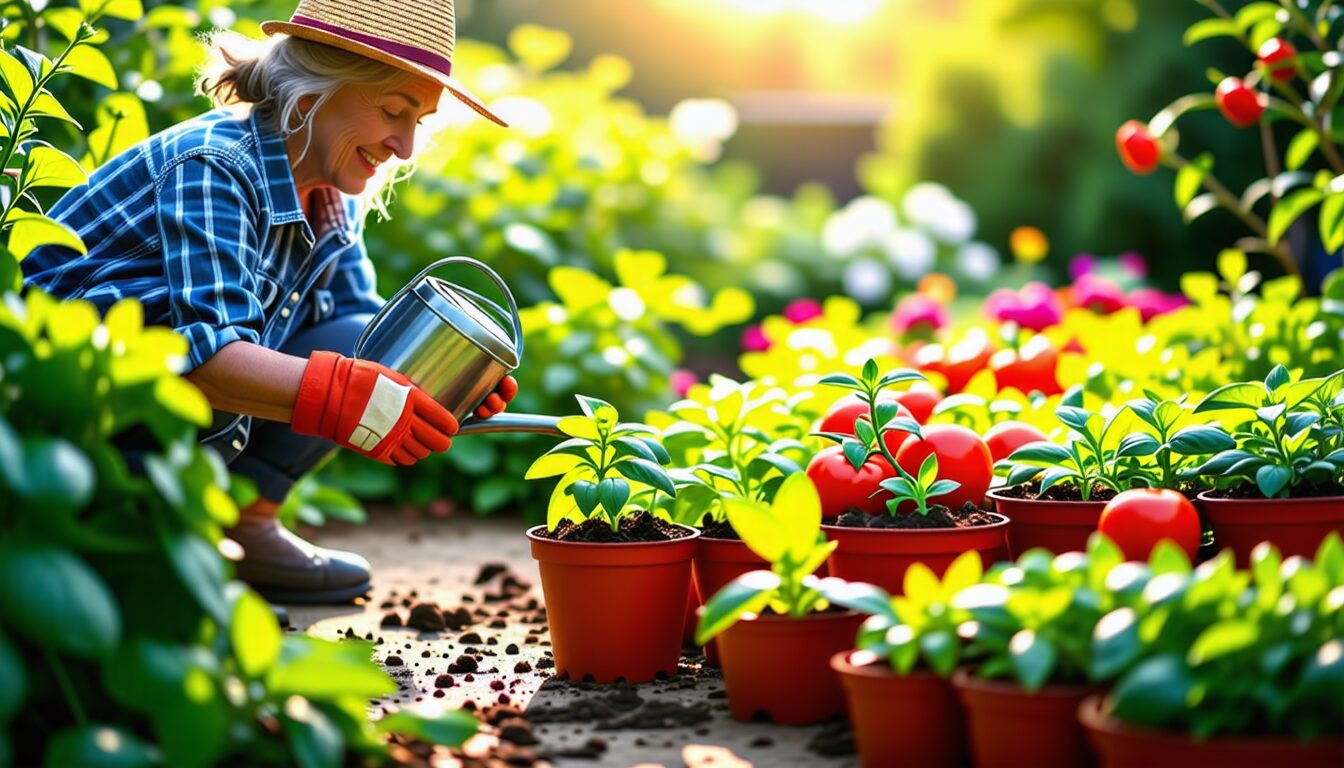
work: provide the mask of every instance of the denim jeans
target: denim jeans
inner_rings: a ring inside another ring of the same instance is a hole
[[[216,411],[214,424],[201,442],[220,454],[232,472],[252,480],[263,498],[278,503],[282,503],[293,485],[337,448],[332,441],[295,434],[288,424]],[[351,355],[358,337],[372,317],[366,313],[335,318],[304,328],[287,341],[279,351],[306,359],[316,349]]]

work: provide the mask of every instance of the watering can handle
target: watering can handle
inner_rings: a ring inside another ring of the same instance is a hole
[[[440,267],[451,264],[462,264],[476,269],[490,278],[506,299],[513,333],[512,340],[515,347],[517,359],[521,361],[523,354],[523,337],[519,312],[514,297],[504,281],[495,271],[480,261],[467,257],[448,257],[434,262],[423,269],[410,281],[401,287],[396,294],[383,305],[364,329],[354,347],[354,357],[359,358],[368,339],[394,304],[431,272]],[[503,311],[496,305],[473,292],[462,289],[466,293],[478,300],[484,301],[492,308]]]

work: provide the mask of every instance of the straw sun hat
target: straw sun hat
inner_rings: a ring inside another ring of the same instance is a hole
[[[267,21],[261,25],[266,34],[284,34],[338,47],[436,81],[460,100],[485,117],[502,126],[508,125],[488,109],[456,79],[451,76],[451,61],[455,40],[454,0],[380,0],[375,3],[364,0],[300,0],[289,22]]]

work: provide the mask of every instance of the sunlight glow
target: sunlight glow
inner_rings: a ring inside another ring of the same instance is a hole
[[[744,11],[760,14],[774,14],[791,11],[799,11],[811,14],[825,21],[836,23],[857,23],[865,20],[878,10],[886,0],[727,0],[727,4]]]

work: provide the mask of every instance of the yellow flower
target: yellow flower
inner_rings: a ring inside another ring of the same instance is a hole
[[[1020,226],[1013,230],[1010,236],[1010,248],[1015,258],[1021,261],[1033,263],[1043,260],[1049,252],[1049,241],[1041,230],[1035,227],[1027,226]]]

